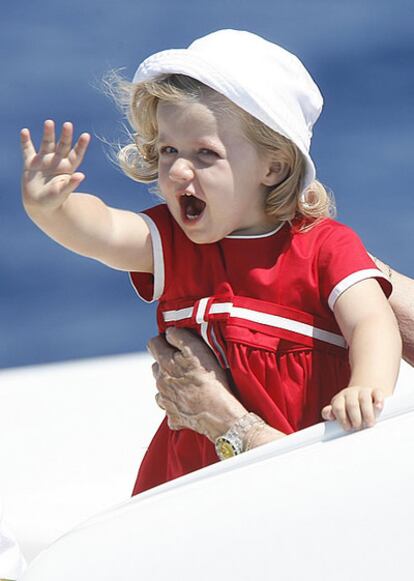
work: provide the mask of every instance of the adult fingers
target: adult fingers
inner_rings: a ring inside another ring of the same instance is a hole
[[[182,377],[183,371],[180,366],[180,362],[175,359],[176,349],[171,346],[161,335],[159,335],[149,340],[147,345],[150,352],[158,364],[160,369],[174,377]]]
[[[157,393],[155,396],[156,403],[161,410],[165,411],[168,419],[168,424],[171,429],[180,429],[184,427],[182,424],[182,419],[178,414],[177,416],[176,410],[169,400],[164,399],[160,393]]]
[[[168,427],[172,430],[179,430],[184,428],[185,426],[182,425],[180,421],[180,417],[176,415],[172,414],[167,414],[167,421]]]
[[[207,353],[211,354],[210,350],[202,339],[191,331],[187,329],[174,327],[169,327],[166,331],[166,340],[182,354],[183,358],[194,359],[199,357],[199,355]]]
[[[176,390],[176,386],[171,383],[177,379],[172,377],[169,373],[163,370],[157,363],[153,363],[152,369],[153,375],[156,381],[156,387],[161,396],[162,397],[171,401],[175,401],[177,398]]]
[[[160,371],[160,369],[157,363],[153,363],[153,374],[156,381],[156,387],[158,391],[155,395],[155,400],[157,405],[163,410],[167,412],[172,411],[172,410],[176,411],[176,406],[173,400],[174,398],[174,393],[171,393],[170,387],[168,383],[168,377]]]
[[[167,342],[178,350],[182,352],[185,356],[189,356],[192,354],[192,350],[190,346],[194,345],[195,346],[199,344],[206,346],[202,339],[194,334],[194,333],[187,329],[174,327],[168,327],[165,334]]]
[[[155,396],[155,400],[158,406],[162,409],[169,415],[175,415],[179,418],[181,413],[174,400],[169,398],[164,392],[160,392]]]
[[[42,140],[40,145],[39,152],[41,154],[45,154],[50,153],[54,151],[56,146],[55,141],[55,125],[53,120],[47,120],[44,122],[43,135]]]
[[[152,368],[152,372],[154,379],[157,379],[159,375],[160,371],[159,364],[156,362],[155,361],[152,365],[151,370]]]
[[[199,360],[193,356],[189,349],[186,346],[185,351],[177,350],[174,351],[172,356],[174,361],[177,365],[180,370],[183,370],[177,376],[183,375],[187,371],[193,370],[199,368]],[[178,372],[178,369],[175,371]]]
[[[166,409],[162,406],[161,395],[158,391],[155,395],[155,399],[156,403],[161,409]]]
[[[223,371],[223,370],[211,350],[199,336],[186,329],[173,327],[169,327],[166,331],[166,340],[180,351],[182,355],[180,362],[182,366],[187,368],[200,369],[206,371],[213,371],[223,384],[228,382]]]
[[[149,340],[147,344],[147,348],[156,361],[160,364],[160,359],[172,358],[174,350],[167,342],[162,335],[157,335]]]

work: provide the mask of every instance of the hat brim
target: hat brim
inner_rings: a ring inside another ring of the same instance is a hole
[[[258,107],[258,101],[229,73],[224,74],[218,67],[213,65],[201,55],[196,52],[185,49],[171,49],[154,54],[145,60],[138,68],[133,77],[132,83],[140,83],[156,79],[169,74],[182,74],[193,78],[208,86],[224,96],[241,108],[274,130],[293,142],[299,148],[305,159],[306,166],[302,187],[304,191],[314,180],[316,175],[315,166],[306,146],[302,142],[299,137],[295,138],[288,134],[281,124],[263,108]]]

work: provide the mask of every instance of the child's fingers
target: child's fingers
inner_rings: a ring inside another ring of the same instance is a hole
[[[30,133],[29,129],[25,128],[21,130],[20,135],[21,147],[23,159],[25,163],[30,161],[36,154],[36,151],[32,142]]]
[[[362,417],[359,399],[359,395],[357,391],[349,391],[345,397],[345,405],[346,413],[349,419],[352,428],[356,429],[360,429],[362,426]]]
[[[341,394],[336,396],[332,401],[332,410],[334,415],[336,419],[340,424],[344,430],[351,430],[351,425],[347,414],[347,410],[345,397]]]
[[[377,388],[373,390],[372,395],[372,400],[374,404],[374,408],[377,413],[378,413],[383,410],[384,402],[384,395],[381,389]]]
[[[73,174],[72,174],[69,179],[63,186],[60,191],[60,195],[65,196],[67,196],[76,190],[80,183],[85,179],[85,175],[83,173],[77,172]]]
[[[375,424],[376,416],[376,412],[379,413],[383,407],[384,397],[382,390],[378,389],[373,390],[369,389],[348,389],[333,398],[330,406],[325,406],[322,411],[322,417],[326,420],[336,419],[345,430],[356,429],[360,429],[365,426],[370,428]]]
[[[373,394],[367,390],[362,390],[359,395],[359,403],[361,411],[363,426],[370,427],[374,426],[375,422],[375,414],[374,409]]]
[[[69,157],[76,167],[79,166],[83,159],[86,151],[90,142],[90,135],[87,133],[82,133],[79,138],[74,147]]]
[[[54,151],[56,146],[55,141],[55,125],[53,120],[46,120],[44,123],[43,135],[39,150],[39,153],[44,154],[50,153]]]
[[[71,149],[72,144],[73,132],[73,125],[69,122],[65,122],[62,127],[61,136],[56,148],[56,154],[62,157],[66,157],[69,153]]]
[[[323,419],[328,421],[332,421],[336,419],[333,413],[331,404],[324,407],[321,412],[321,415]]]

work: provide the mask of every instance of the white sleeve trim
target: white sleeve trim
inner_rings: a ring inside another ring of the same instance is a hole
[[[132,284],[136,292],[141,299],[148,303],[152,303],[160,298],[164,292],[165,278],[164,258],[163,253],[161,237],[160,233],[154,221],[147,215],[143,213],[137,214],[145,221],[150,231],[152,244],[153,260],[153,269],[154,283],[153,296],[151,300],[148,300],[141,296],[138,290],[132,282]]]
[[[355,284],[363,280],[371,278],[382,278],[388,280],[386,276],[378,269],[373,268],[371,269],[367,269],[355,272],[341,280],[332,290],[328,298],[329,307],[333,310],[335,303],[342,293]]]

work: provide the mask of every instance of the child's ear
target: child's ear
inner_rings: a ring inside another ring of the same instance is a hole
[[[267,172],[264,177],[262,183],[267,186],[276,186],[286,179],[289,173],[289,167],[287,163],[282,161],[271,161],[267,168]]]

